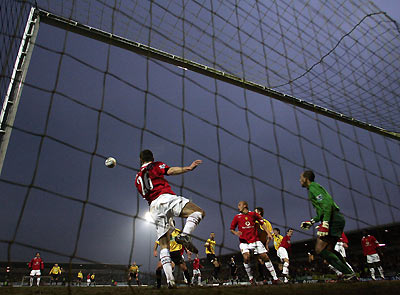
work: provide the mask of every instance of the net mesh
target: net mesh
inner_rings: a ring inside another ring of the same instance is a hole
[[[0,181],[3,226],[0,232],[0,249],[4,249],[2,260],[26,260],[26,253],[38,249],[46,252],[46,259],[128,264],[134,259],[151,271],[157,261],[151,257],[155,233],[143,217],[149,207],[136,193],[133,180],[138,168],[138,156],[141,149],[150,147],[157,159],[174,166],[185,166],[198,157],[205,163],[192,173],[168,179],[175,192],[190,198],[206,211],[207,216],[195,232],[195,244],[200,248],[211,231],[216,232],[219,255],[236,251],[236,239],[228,230],[239,200],[247,199],[251,208],[262,205],[267,219],[280,228],[295,227],[294,241],[309,238],[314,233],[297,230],[300,222],[313,215],[313,210],[297,179],[304,168],[312,168],[317,174],[317,181],[327,188],[347,218],[346,231],[399,221],[399,142],[300,108],[288,105],[248,90],[51,26],[41,24]],[[399,81],[398,77],[399,53],[397,24],[366,0],[357,5],[352,2],[280,1],[264,2],[236,1],[99,1],[38,1],[38,6],[62,16],[186,58],[293,95],[393,131],[399,131]],[[6,1],[1,4],[2,71],[1,82],[2,100],[29,7],[30,1]],[[116,169],[106,169],[104,159],[111,155],[119,160]]]
[[[398,24],[369,1],[337,1],[333,3],[324,1],[235,1],[85,1],[39,2],[43,8],[54,13],[115,34],[215,68],[311,102],[394,132],[399,132],[399,91]]]

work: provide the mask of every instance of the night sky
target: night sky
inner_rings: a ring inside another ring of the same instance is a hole
[[[330,192],[346,217],[346,231],[400,221],[400,146],[399,142],[283,103],[250,91],[219,81],[115,47],[41,23],[24,89],[0,180],[0,260],[28,261],[39,248],[45,261],[64,262],[75,252],[74,262],[87,260],[105,263],[129,264],[131,258],[148,270],[158,262],[152,255],[155,227],[143,219],[148,209],[147,202],[138,195],[134,186],[134,177],[139,167],[138,155],[141,149],[152,149],[156,159],[172,166],[189,165],[193,160],[202,159],[204,163],[194,171],[180,176],[169,176],[168,180],[177,194],[187,197],[206,211],[206,216],[195,232],[195,244],[200,250],[200,256],[205,256],[202,246],[211,231],[216,232],[217,252],[224,254],[238,251],[238,240],[229,231],[229,225],[237,211],[237,202],[247,200],[251,208],[264,206],[266,218],[283,231],[288,227],[295,227],[294,241],[308,239],[314,233],[301,231],[299,224],[314,215],[305,190],[299,185],[299,176],[306,166],[316,172],[316,180]],[[139,39],[149,33],[133,20],[125,27],[118,23],[113,28],[116,34],[124,34],[135,41],[133,32],[138,32]],[[88,22],[104,19],[104,30],[108,29],[107,10],[94,10],[103,1],[92,2],[94,13]],[[156,31],[167,19],[153,9],[154,38],[162,40]],[[399,2],[385,1],[389,15],[398,20]],[[107,156],[114,156],[119,164],[112,170],[103,165]],[[206,41],[198,40],[197,53],[201,55],[203,46],[211,48]],[[87,11],[78,9],[73,18],[85,19]],[[288,78],[271,75],[273,84]],[[323,93],[313,81],[307,87]],[[47,1],[38,1],[39,7],[49,9]],[[202,24],[202,11],[192,22]],[[399,63],[399,50],[390,57]],[[8,242],[15,239],[9,258]],[[196,44],[188,36],[186,48]],[[174,44],[160,41],[160,45],[173,48]],[[62,8],[65,16],[69,16],[66,3]],[[394,101],[394,109],[399,105],[398,95]],[[232,55],[232,64],[241,58]],[[278,91],[289,90],[293,86],[286,86]],[[215,49],[224,52],[219,43]],[[318,104],[317,95],[311,99]],[[178,228],[183,224],[177,219]],[[365,14],[360,10],[358,18]]]

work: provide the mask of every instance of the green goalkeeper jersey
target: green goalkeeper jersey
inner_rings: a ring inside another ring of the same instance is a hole
[[[330,221],[332,215],[335,211],[339,211],[339,207],[333,200],[329,193],[319,184],[315,182],[311,182],[311,183],[308,189],[309,191],[308,195],[311,202],[313,206],[316,210],[317,216],[312,219],[316,222],[325,221]]]

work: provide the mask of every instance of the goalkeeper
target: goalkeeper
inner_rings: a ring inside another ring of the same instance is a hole
[[[317,240],[315,246],[315,252],[318,254],[330,264],[343,273],[345,280],[357,279],[353,270],[348,267],[340,254],[334,250],[334,246],[340,238],[344,229],[345,223],[344,216],[340,213],[339,208],[327,191],[320,185],[314,181],[315,177],[314,172],[309,170],[303,172],[300,177],[300,182],[302,186],[308,189],[308,193],[309,199],[316,210],[317,215],[309,221],[305,221],[301,223],[301,228],[308,231],[315,222],[322,222],[317,228]]]

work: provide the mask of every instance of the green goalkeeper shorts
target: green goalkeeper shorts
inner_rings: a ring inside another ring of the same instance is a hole
[[[334,211],[329,222],[329,236],[331,236],[339,239],[341,237],[344,230],[345,224],[345,220],[342,214],[338,211]]]

